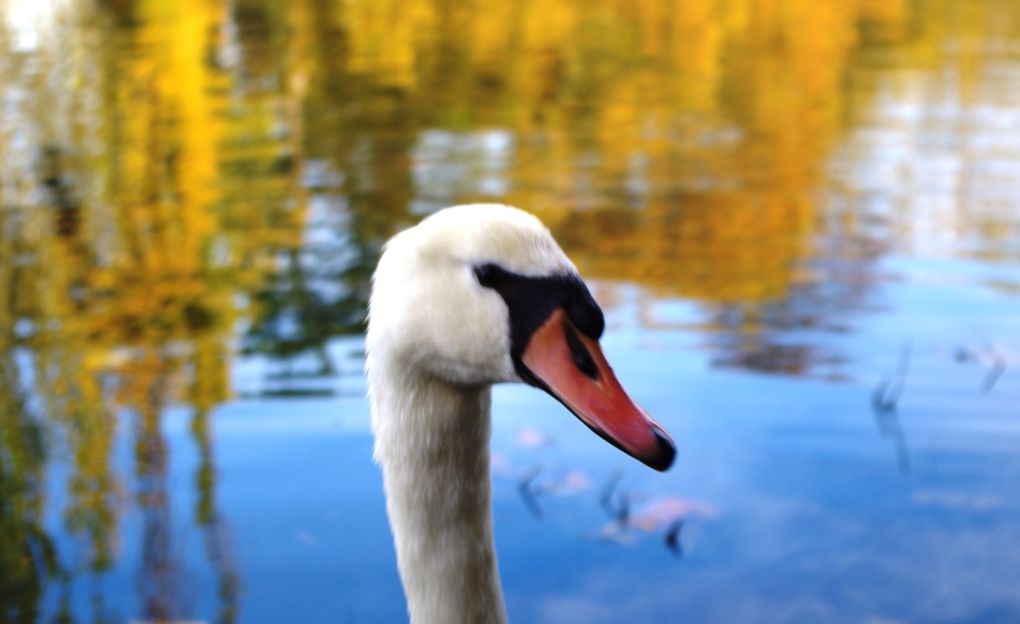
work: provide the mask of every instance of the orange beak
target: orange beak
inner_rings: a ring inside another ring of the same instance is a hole
[[[521,361],[542,387],[562,403],[576,416],[596,433],[628,454],[656,470],[663,471],[670,467],[675,455],[675,446],[669,434],[628,396],[620,384],[607,361],[597,341],[584,335],[571,323],[563,309],[559,307],[532,335],[522,353]]]

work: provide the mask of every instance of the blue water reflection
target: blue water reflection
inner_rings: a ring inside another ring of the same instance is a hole
[[[911,282],[894,281],[879,290],[884,312],[854,318],[853,331],[829,339],[855,363],[850,381],[762,376],[714,367],[702,332],[671,329],[663,340],[641,325],[637,290],[624,286],[610,317],[605,346],[625,385],[675,434],[680,459],[669,474],[654,474],[605,445],[543,394],[524,387],[499,387],[495,393],[494,466],[496,533],[510,615],[519,622],[671,620],[679,616],[697,621],[1011,621],[1018,612],[1020,521],[1016,410],[1020,388],[1008,371],[991,391],[982,393],[982,367],[958,361],[953,351],[985,336],[1020,336],[1014,298],[976,286],[947,287],[915,262]],[[215,409],[211,419],[216,452],[217,512],[223,519],[217,560],[198,521],[195,481],[201,462],[186,407],[166,410],[162,428],[171,458],[163,487],[169,495],[157,513],[124,506],[117,560],[141,563],[162,598],[195,613],[215,613],[223,607],[214,589],[238,574],[238,610],[247,621],[399,621],[404,610],[368,427],[368,412],[354,368],[360,344],[345,339],[330,348],[353,368],[334,382],[347,397],[238,400]],[[667,549],[663,525],[617,533],[599,499],[603,488],[618,470],[623,472],[615,495],[626,493],[634,517],[663,499],[683,501],[682,559]],[[118,619],[143,608],[143,569],[118,565],[93,582],[77,584],[71,594],[75,612],[90,613],[97,595],[113,598],[104,607]],[[896,410],[911,468],[898,470],[895,447],[876,424],[869,400],[877,382],[897,367],[902,344],[912,344],[911,365]],[[520,497],[519,480],[537,468],[539,519]],[[130,435],[119,437],[118,472],[130,476]],[[57,510],[67,469],[48,475]],[[259,362],[238,365],[238,387],[261,366]],[[47,528],[59,537],[63,520],[54,513]],[[128,493],[146,488],[130,479],[122,485]],[[944,313],[949,298],[959,310],[951,316]],[[54,587],[53,606],[66,597]]]
[[[671,472],[656,474],[608,446],[543,393],[516,385],[494,390],[492,453],[496,537],[509,612],[515,622],[1018,622],[1020,613],[1020,13],[1011,0],[645,2],[479,3],[469,10],[434,1],[12,2],[0,9],[0,621],[400,622],[406,618],[377,467],[372,463],[361,334],[372,269],[386,237],[446,204],[483,200],[511,202],[538,213],[587,277],[608,318],[604,348],[629,393],[673,433],[679,454]]]

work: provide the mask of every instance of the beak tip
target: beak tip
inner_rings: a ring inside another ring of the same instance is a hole
[[[657,451],[655,455],[645,459],[645,463],[650,467],[658,471],[663,472],[669,469],[675,459],[676,451],[675,445],[669,435],[657,428],[652,431],[655,435],[657,443]]]

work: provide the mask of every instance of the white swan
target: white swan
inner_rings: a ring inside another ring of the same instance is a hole
[[[665,471],[675,455],[672,439],[622,390],[597,343],[604,327],[603,315],[571,263],[544,226],[532,215],[508,206],[482,204],[446,208],[393,237],[387,244],[374,276],[366,348],[376,459],[382,467],[388,512],[411,622],[423,624],[506,622],[492,533],[489,463],[490,388],[493,383],[524,381],[548,391],[601,437],[654,468]]]

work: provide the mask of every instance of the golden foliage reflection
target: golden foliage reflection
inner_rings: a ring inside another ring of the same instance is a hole
[[[332,335],[360,332],[372,268],[382,242],[396,230],[443,205],[479,199],[512,202],[540,214],[589,276],[638,284],[654,293],[723,307],[717,322],[737,363],[755,367],[763,319],[772,314],[800,323],[838,323],[839,309],[863,298],[855,287],[830,295],[818,257],[868,261],[882,250],[847,204],[818,200],[830,187],[830,158],[867,111],[882,73],[894,65],[921,70],[953,65],[967,98],[982,98],[985,40],[1016,42],[1020,25],[1016,7],[1004,0],[955,4],[942,0],[640,0],[449,1],[445,0],[77,0],[43,12],[26,0],[0,3],[0,100],[0,427],[0,593],[4,621],[33,621],[42,584],[82,572],[58,554],[41,527],[45,427],[66,437],[73,467],[64,522],[89,552],[82,567],[98,575],[117,557],[118,516],[126,495],[110,463],[118,414],[134,417],[136,502],[143,511],[145,552],[139,586],[150,619],[188,616],[177,600],[161,415],[170,404],[192,409],[192,437],[200,456],[195,517],[219,576],[222,621],[234,620],[239,583],[215,497],[215,458],[208,420],[213,409],[231,395],[229,365],[239,331],[241,352],[285,360],[311,353],[317,375],[335,372],[324,345]],[[999,242],[1015,231],[1016,214],[991,223],[963,214],[960,227]],[[803,372],[810,355],[779,353],[778,371]],[[829,319],[814,318],[820,299],[832,312]]]

